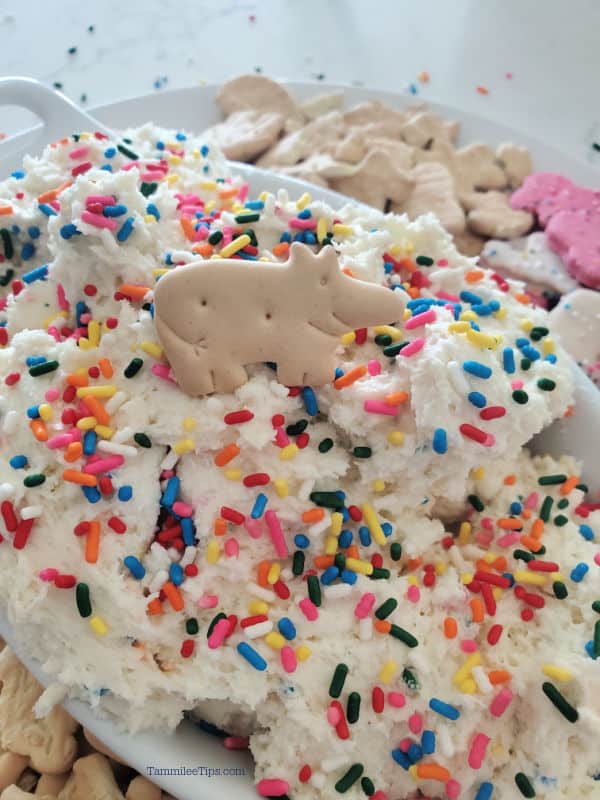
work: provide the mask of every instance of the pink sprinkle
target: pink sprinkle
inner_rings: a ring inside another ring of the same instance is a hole
[[[249,192],[249,185],[246,181],[246,183],[242,184],[238,194],[238,198],[241,203],[245,202],[248,196]]]
[[[272,779],[264,779],[259,782],[257,786],[258,794],[265,797],[279,797],[287,794],[290,788],[289,784],[286,780],[270,778]]]
[[[226,540],[224,544],[224,548],[225,554],[229,557],[237,557],[239,554],[239,544],[236,538],[233,537]]]
[[[511,387],[513,391],[514,390],[520,389],[524,386],[523,382],[519,380],[516,380],[511,383]]]
[[[93,204],[98,204],[102,206],[111,205],[115,205],[115,197],[108,195],[88,195],[86,199],[86,206]]]
[[[44,568],[39,573],[39,577],[42,581],[49,582],[53,582],[55,578],[59,575],[59,571],[53,568]]]
[[[226,619],[220,619],[216,624],[208,640],[208,647],[211,649],[217,649],[223,642],[230,630],[230,624],[229,620],[225,618]]]
[[[476,541],[484,547],[489,547],[489,546],[493,540],[494,536],[493,532],[485,532],[481,531],[476,534]]]
[[[329,724],[333,727],[337,727],[342,718],[342,715],[339,708],[331,704],[328,709],[326,714]]]
[[[472,744],[468,758],[469,765],[472,769],[477,770],[481,768],[485,755],[487,747],[490,741],[489,737],[482,733],[478,733],[475,737]]]
[[[419,602],[421,595],[419,587],[415,585],[410,585],[407,590],[406,594],[407,598],[410,602],[415,603]]]
[[[414,713],[409,717],[408,722],[409,728],[413,734],[418,735],[422,729],[423,725],[422,717],[419,713]]]
[[[154,363],[151,368],[151,372],[155,375],[160,378],[176,384],[176,382],[171,375],[170,367],[168,365],[159,363]]]
[[[300,609],[306,618],[310,621],[314,621],[318,618],[319,614],[317,608],[311,600],[307,597],[302,599],[298,604]]]
[[[317,226],[317,221],[313,218],[304,219],[300,218],[291,218],[288,224],[290,228],[302,230],[314,230]]]
[[[399,743],[399,749],[403,751],[403,752],[407,752],[410,747],[413,743],[412,739],[408,737],[404,737]]]
[[[215,608],[218,604],[218,596],[214,595],[204,594],[198,599],[196,604],[200,608],[206,609]]]
[[[509,80],[512,80],[513,76],[513,74],[512,72],[509,72],[505,73],[505,78]]]
[[[286,644],[281,651],[281,660],[284,670],[288,673],[292,673],[296,671],[297,665],[297,659],[293,648]]]
[[[388,800],[388,796],[383,790],[379,790],[379,791],[372,795],[370,800]]]
[[[430,309],[412,317],[405,321],[404,326],[406,330],[411,330],[435,321],[437,317],[436,313],[434,309]]]
[[[488,530],[492,530],[493,528],[493,522],[492,518],[488,517],[485,517],[481,519],[481,524],[484,529]]]
[[[81,214],[81,220],[86,223],[95,227],[108,229],[112,231],[116,230],[117,226],[117,223],[115,219],[92,213],[88,211],[83,211]]]
[[[497,540],[497,544],[501,547],[505,548],[510,547],[518,542],[520,538],[520,534],[515,532],[511,532],[504,535],[499,539]]]
[[[392,691],[388,693],[388,701],[391,706],[398,708],[402,708],[406,702],[406,698],[404,694],[399,692]]]
[[[89,474],[97,474],[103,472],[107,472],[118,467],[122,466],[125,461],[124,456],[117,454],[115,454],[108,457],[99,459],[95,461],[91,462],[91,459],[83,468],[83,472]]]
[[[525,507],[529,509],[536,509],[539,501],[539,496],[537,492],[532,492],[527,498],[525,502]]]
[[[443,259],[439,259],[437,262],[437,266],[442,267],[448,266],[449,262],[448,263],[448,259],[444,258]]]
[[[496,717],[502,716],[508,707],[513,697],[513,694],[511,690],[505,687],[494,697],[490,705],[489,709],[492,715]]]
[[[47,440],[46,445],[49,449],[61,449],[66,447],[72,443],[73,439],[72,432],[58,434],[52,437]]]
[[[597,552],[594,557],[594,561],[596,565],[600,566],[600,552]]]
[[[193,241],[203,241],[207,239],[209,235],[209,230],[206,226],[200,225],[194,234]]]
[[[275,437],[275,441],[278,447],[282,448],[287,446],[290,442],[289,438],[282,427],[278,427],[276,431]]]
[[[460,297],[448,293],[444,291],[439,291],[437,294],[437,298],[447,300],[453,303],[460,302]]]
[[[367,365],[367,370],[370,376],[378,376],[381,372],[381,363],[375,359],[369,361]]]
[[[260,521],[256,519],[249,517],[245,517],[244,522],[244,526],[248,532],[251,538],[255,539],[262,538],[263,532]]]
[[[478,650],[478,646],[476,641],[467,639],[460,642],[460,647],[463,652],[468,653],[473,653]]]
[[[455,800],[460,796],[461,787],[459,783],[454,779],[450,779],[445,785],[446,797],[450,800]]]
[[[70,151],[69,156],[70,159],[74,160],[85,157],[89,151],[89,146],[81,146]]]
[[[391,406],[384,402],[384,401],[372,399],[368,399],[364,401],[364,410],[369,413],[391,416],[393,417],[397,416],[399,408],[398,406]]]
[[[57,342],[60,341],[60,334],[57,328],[53,326],[49,326],[47,330],[48,335],[52,336]]]
[[[58,399],[60,392],[55,388],[51,388],[46,391],[45,396],[46,401],[50,403],[54,402]]]
[[[414,355],[420,351],[424,347],[425,343],[425,339],[420,337],[415,339],[406,346],[400,351],[399,355],[405,357],[410,357]]]
[[[57,298],[58,304],[61,310],[68,311],[70,310],[70,305],[66,298],[64,287],[59,283],[56,290],[57,294]]]
[[[193,507],[190,505],[181,501],[176,501],[173,505],[173,509],[174,513],[178,516],[185,517],[191,517],[193,514]]]
[[[223,238],[221,241],[222,247],[223,247],[230,243],[233,239],[233,227],[226,225],[224,225],[222,230],[223,234]]]
[[[249,745],[249,737],[237,736],[228,736],[223,739],[223,743],[224,747],[230,750],[244,750],[248,749]]]
[[[277,554],[279,558],[286,558],[289,554],[289,550],[282,531],[278,517],[275,511],[270,510],[265,513],[264,518]]]
[[[354,614],[359,620],[367,617],[371,611],[374,605],[376,599],[374,594],[369,592],[362,595],[357,604],[354,611]]]

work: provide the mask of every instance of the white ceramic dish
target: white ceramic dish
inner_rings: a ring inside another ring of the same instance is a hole
[[[245,770],[245,777],[220,774],[211,777],[188,775],[153,775],[152,779],[168,792],[183,800],[251,800],[257,796],[252,783],[252,763],[249,754],[226,750],[219,740],[201,731],[189,722],[182,723],[174,734],[146,733],[133,736],[121,733],[107,720],[98,719],[89,706],[79,701],[69,700],[64,703],[68,711],[110,748],[144,775],[149,767],[168,769],[203,767]],[[16,103],[35,110],[47,123],[0,145],[0,176],[5,175],[19,163],[24,147],[31,152],[39,152],[43,146],[71,129],[98,129],[94,119],[82,113],[66,99],[32,81],[0,80],[0,104]],[[159,124],[199,131],[218,120],[219,116],[214,102],[215,86],[155,94],[107,106],[95,112],[106,128],[121,128],[142,123],[150,119]],[[531,442],[535,452],[570,453],[583,460],[587,466],[583,476],[595,491],[600,487],[600,455],[592,434],[600,428],[600,394],[586,376],[576,366],[576,413],[568,419],[557,422]],[[558,170],[576,180],[600,187],[600,173],[580,162],[504,127],[438,104],[430,104],[433,109],[463,122],[463,142],[481,139],[494,143],[511,138],[532,148],[537,168]],[[252,193],[286,187],[293,195],[308,190],[316,197],[338,207],[347,199],[334,192],[244,165],[238,167],[250,184]],[[0,633],[41,683],[49,679],[39,664],[26,656],[4,611],[0,608]],[[347,89],[347,104],[352,104],[375,97],[398,107],[409,105],[415,98],[361,89]],[[312,84],[294,84],[289,87],[300,100],[317,92],[343,88]]]

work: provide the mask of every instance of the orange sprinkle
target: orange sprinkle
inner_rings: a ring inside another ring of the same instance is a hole
[[[86,537],[85,558],[86,562],[91,563],[97,563],[99,553],[100,531],[100,522],[91,520],[89,530]]]
[[[397,406],[405,402],[409,398],[409,394],[404,391],[399,391],[385,396],[384,401],[387,405],[393,406]]]
[[[190,218],[186,217],[182,217],[180,220],[180,224],[185,236],[189,241],[193,241],[196,231],[195,227]]]
[[[564,417],[567,418],[572,416],[573,415],[574,407],[573,405],[569,405],[566,410],[564,414]]]
[[[478,93],[482,95],[489,95],[489,91],[485,86],[479,85],[476,88],[477,93]]]
[[[376,620],[374,624],[375,629],[380,633],[388,634],[391,629],[391,624],[386,620]]]
[[[506,670],[493,670],[488,673],[488,677],[492,685],[496,685],[509,682],[512,678],[511,673]]]
[[[530,509],[523,509],[521,513],[521,517],[526,520],[527,520],[531,519],[532,513]]]
[[[82,455],[83,450],[81,442],[71,442],[68,446],[64,454],[64,457],[67,462],[71,463],[78,460]]]
[[[543,520],[540,517],[533,522],[530,533],[531,537],[536,540],[540,539],[544,532],[545,525]]]
[[[473,597],[469,602],[472,614],[472,621],[476,623],[480,623],[484,621],[484,607],[483,602],[480,597]]]
[[[4,206],[0,207],[0,216],[5,215],[10,215],[13,213],[13,209],[11,205],[7,206]]]
[[[499,556],[493,561],[492,565],[494,569],[500,572],[506,571],[507,567],[507,559],[503,556]]]
[[[499,528],[506,530],[518,530],[522,528],[523,524],[520,519],[506,518],[501,518],[496,521]]]
[[[269,588],[268,577],[269,572],[272,564],[268,561],[264,560],[259,562],[257,569],[257,581],[258,585],[264,588]]]
[[[408,571],[412,571],[417,569],[423,562],[423,557],[418,557],[409,559],[406,566],[407,566]]]
[[[318,569],[326,569],[334,564],[336,558],[332,555],[319,555],[314,558],[314,566]]]
[[[227,532],[227,522],[223,518],[217,517],[214,522],[214,534],[217,536],[224,536]]]
[[[324,518],[325,514],[324,509],[320,507],[316,507],[302,513],[302,521],[308,523],[315,523],[320,521]]]
[[[164,614],[162,604],[159,598],[155,598],[147,604],[147,611],[149,615],[159,615]]]
[[[528,294],[524,293],[516,293],[514,296],[516,300],[520,303],[524,305],[529,305],[531,301],[531,300]]]
[[[66,380],[67,384],[77,387],[88,387],[88,377],[84,374],[80,374],[74,373],[67,376]]]
[[[72,181],[67,181],[53,189],[45,192],[39,195],[37,199],[38,203],[48,203],[53,201],[57,199],[58,195],[67,188],[72,185]]]
[[[225,189],[218,192],[220,199],[227,199],[235,197],[239,191],[239,187],[233,187],[235,188]]]
[[[107,426],[110,421],[110,416],[101,402],[96,398],[92,396],[87,396],[84,401],[92,416],[94,416],[99,424]]]
[[[192,248],[193,252],[205,257],[209,257],[213,254],[214,250],[213,246],[207,242],[201,242],[197,244]]]
[[[29,424],[35,438],[39,441],[44,442],[48,440],[48,432],[45,424],[43,420],[39,419],[33,419]]]
[[[420,289],[417,287],[413,287],[411,286],[406,290],[408,295],[413,299],[420,297]]]
[[[131,284],[123,284],[118,289],[119,293],[127,297],[132,300],[142,300],[148,293],[151,290],[147,287]]]
[[[277,244],[272,248],[273,254],[278,257],[281,256],[285,256],[289,253],[290,246],[288,242],[281,242]]]
[[[111,378],[114,373],[113,367],[111,361],[107,358],[99,358],[98,365],[101,373],[104,378]]]
[[[215,465],[219,467],[225,466],[227,464],[237,456],[240,452],[240,448],[235,444],[226,445],[215,457],[214,460]]]
[[[334,387],[339,390],[348,387],[361,378],[367,373],[367,369],[364,365],[360,365],[353,368],[343,375],[334,381]]]
[[[457,636],[458,630],[458,626],[456,620],[452,617],[447,617],[444,621],[444,633],[445,637],[449,639],[453,639]]]
[[[168,581],[163,585],[162,590],[172,606],[173,610],[180,611],[184,608],[184,601],[177,587],[172,582]]]
[[[564,496],[568,495],[576,487],[579,482],[579,478],[576,476],[571,476],[561,485],[560,490],[560,494]]]
[[[85,473],[71,469],[66,469],[63,473],[63,480],[85,486],[97,486],[97,479],[95,475]]]
[[[346,557],[349,558],[354,558],[360,560],[360,556],[357,545],[352,545],[347,548],[346,549]]]
[[[347,267],[344,267],[342,270],[343,273],[350,277],[354,278],[355,276],[351,269]]]
[[[419,778],[439,781],[444,783],[449,781],[451,776],[449,771],[440,765],[433,763],[425,763],[417,765],[417,775]]]
[[[485,273],[481,270],[475,269],[469,271],[465,273],[465,280],[470,283],[475,283],[479,281],[484,278]]]
[[[533,552],[538,552],[543,546],[541,542],[531,536],[524,535],[520,537],[521,544]]]
[[[415,273],[418,269],[417,265],[413,260],[406,256],[398,260],[401,267],[405,269],[411,273]]]
[[[507,476],[504,479],[504,484],[507,485],[514,485],[516,482],[516,475],[512,474]]]
[[[490,573],[494,572],[490,564],[488,564],[485,560],[481,559],[476,562],[476,564],[477,570],[480,571]]]

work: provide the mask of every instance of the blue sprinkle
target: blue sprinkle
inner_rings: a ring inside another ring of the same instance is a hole
[[[21,278],[25,283],[30,284],[39,280],[45,280],[47,276],[48,272],[48,265],[42,265],[21,276]]]
[[[491,800],[494,788],[493,784],[489,782],[483,782],[480,786],[474,800]]]
[[[300,231],[294,235],[293,240],[295,242],[305,243],[304,242],[304,232]]]
[[[182,531],[182,536],[185,546],[193,546],[195,543],[195,532],[193,520],[189,517],[185,517],[180,520],[180,523]]]
[[[240,642],[237,646],[237,652],[257,670],[262,671],[266,670],[267,666],[267,663],[257,651],[246,642]]]
[[[263,493],[259,493],[256,498],[251,514],[252,519],[257,519],[261,517],[264,512],[266,506],[268,501],[268,497]]]
[[[390,522],[382,522],[381,525],[382,530],[386,538],[390,536],[393,531],[393,528]]]
[[[116,155],[117,151],[118,150],[114,147],[108,147],[104,152],[104,157],[107,158],[112,158]]]
[[[534,347],[531,345],[522,348],[522,352],[523,356],[528,357],[531,361],[540,360],[541,356],[540,352]]]
[[[154,216],[157,221],[160,220],[160,213],[154,203],[149,203],[146,208],[146,213],[150,215]]]
[[[175,137],[177,141],[186,141],[187,138],[185,134],[181,132],[176,132],[176,133]]]
[[[514,587],[515,581],[514,577],[511,572],[510,574],[509,572],[506,572],[502,574],[507,580],[509,580],[510,584],[508,588],[512,588],[513,585]]]
[[[33,225],[28,227],[28,235],[29,235],[31,239],[35,240],[39,238],[41,234],[40,228],[37,226]]]
[[[289,641],[295,639],[296,635],[296,629],[292,621],[287,617],[282,617],[278,622],[278,628],[280,633]]]
[[[105,164],[100,167],[101,170],[106,171],[112,173],[112,166],[109,164]]]
[[[89,430],[84,434],[83,441],[83,453],[86,455],[91,455],[95,453],[97,440],[97,435],[94,430]]]
[[[67,240],[71,238],[76,235],[80,234],[80,232],[74,224],[71,223],[63,225],[60,229],[60,235],[63,239]]]
[[[165,149],[165,143],[159,140],[158,140],[155,145],[157,150],[162,151]]]
[[[585,563],[581,562],[574,567],[570,574],[571,580],[577,583],[582,581],[589,570],[589,566]]]
[[[10,466],[14,469],[21,469],[27,467],[28,463],[27,456],[20,454],[12,457],[9,461]]]
[[[511,503],[510,508],[510,514],[515,516],[520,514],[522,510],[522,504],[516,501],[515,501]]]
[[[473,304],[471,308],[476,313],[480,316],[488,316],[493,313],[493,309],[490,304]]]
[[[514,352],[511,347],[506,347],[503,351],[503,367],[505,371],[509,374],[514,374],[515,368]]]
[[[585,645],[585,649],[588,655],[593,660],[597,660],[597,656],[595,654],[595,649],[593,640],[589,640]]]
[[[335,371],[334,378],[336,380],[341,377],[345,374],[343,370],[341,368],[337,367]]]
[[[354,585],[357,581],[358,577],[356,573],[349,570],[342,570],[341,574],[341,578],[342,582],[350,585]]]
[[[339,577],[340,571],[334,564],[325,570],[322,574],[320,578],[322,584],[326,586],[331,584]]]
[[[557,358],[556,354],[548,354],[545,358],[544,360],[550,363],[554,364],[557,362]]]
[[[478,325],[473,321],[471,320],[469,323],[472,330],[480,331],[481,330],[479,325]]]
[[[124,564],[130,572],[132,576],[138,580],[141,580],[145,576],[146,572],[144,567],[138,559],[134,555],[129,555],[124,558]]]
[[[296,216],[300,219],[310,219],[312,216],[311,210],[307,208],[300,211]]]
[[[448,448],[447,445],[447,435],[445,429],[441,428],[437,428],[434,433],[432,445],[434,451],[438,454],[445,454]]]
[[[366,526],[361,526],[359,529],[359,536],[360,542],[363,547],[367,547],[371,545],[372,539],[371,541],[371,536],[369,530]]]
[[[395,762],[408,771],[411,766],[411,763],[406,753],[405,753],[399,748],[398,748],[391,751],[391,755]]]
[[[435,733],[430,730],[424,730],[422,734],[421,741],[421,748],[424,755],[434,754],[436,747],[436,740]]]
[[[46,356],[30,356],[26,358],[26,365],[29,367],[44,363],[47,361]]]
[[[480,362],[469,360],[464,362],[463,363],[463,369],[468,373],[484,379],[489,379],[492,374],[492,369]]]
[[[132,232],[134,227],[134,217],[128,217],[121,227],[117,233],[117,240],[120,242],[125,242],[128,238]]]
[[[200,149],[200,152],[203,157],[205,157],[208,155],[209,151],[209,147],[206,145],[202,145]]]
[[[487,398],[480,392],[473,391],[468,394],[468,399],[472,404],[478,408],[482,408],[486,406],[487,402]]]
[[[120,204],[116,204],[112,205],[107,205],[103,207],[103,215],[106,217],[117,217],[127,213],[128,209],[126,205]]]
[[[23,246],[21,250],[21,257],[24,262],[30,260],[35,253],[35,246],[30,242],[26,242]]]
[[[338,538],[338,544],[340,548],[344,549],[348,547],[352,544],[353,539],[353,535],[352,531],[348,529],[343,529]]]
[[[38,204],[38,208],[42,213],[48,217],[57,216],[57,212],[48,204]]]
[[[306,535],[302,534],[296,534],[294,538],[294,542],[297,547],[303,549],[307,549],[310,545],[310,539]]]
[[[99,502],[101,498],[101,494],[99,490],[95,487],[85,486],[81,486],[83,493],[88,501],[92,504]]]
[[[302,389],[302,396],[307,414],[310,416],[315,416],[319,413],[319,409],[317,399],[314,391],[311,387],[307,386]]]
[[[408,91],[413,95],[417,95],[418,93],[418,88],[416,84],[412,83],[408,85]]]
[[[249,201],[245,203],[245,208],[252,210],[260,210],[264,209],[264,202],[260,200],[255,200],[253,201]]]
[[[169,577],[172,583],[176,586],[180,586],[183,582],[184,578],[184,574],[183,569],[179,563],[171,563],[169,570]]]
[[[347,522],[350,517],[348,509],[344,506],[341,510],[343,521],[345,523]]]
[[[28,408],[26,412],[28,418],[31,419],[38,419],[40,415],[39,414],[39,407],[40,406],[36,405]]]
[[[26,173],[24,171],[20,170],[15,170],[15,171],[11,173],[11,178],[12,177],[16,179],[20,179],[24,178]]]
[[[393,271],[394,267],[393,263],[389,262],[384,262],[384,270],[385,274],[391,274]]]
[[[133,489],[131,485],[125,485],[120,487],[117,494],[120,501],[124,502],[128,502],[132,498],[133,494]]]
[[[451,705],[436,698],[430,698],[429,705],[430,709],[448,719],[455,721],[460,717],[460,711]]]
[[[14,224],[11,227],[11,232],[16,235],[20,233],[20,228],[18,225]]]
[[[464,290],[461,291],[459,296],[462,301],[471,304],[483,304],[483,299],[477,295],[469,291]]]
[[[520,337],[516,339],[515,343],[518,348],[522,351],[524,347],[527,347],[530,343],[529,339],[525,337]]]
[[[177,476],[173,476],[169,478],[161,499],[161,505],[165,507],[170,508],[176,500],[179,492],[180,480]]]
[[[594,541],[594,532],[591,527],[586,524],[582,524],[579,528],[579,532],[585,540],[590,541]]]
[[[75,310],[77,327],[82,327],[81,316],[89,312],[87,305],[82,301],[78,301],[76,304],[76,308]]]
[[[408,747],[407,755],[412,764],[417,763],[422,758],[423,754],[422,750],[419,744],[413,743]]]
[[[291,243],[291,235],[288,231],[284,231],[281,235],[280,240],[281,244],[283,242]]]

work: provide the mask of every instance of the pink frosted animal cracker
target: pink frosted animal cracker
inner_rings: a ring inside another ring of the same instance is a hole
[[[535,214],[541,227],[545,228],[554,214],[560,211],[574,211],[583,209],[600,208],[600,192],[577,186],[563,176],[557,174],[539,172],[528,176],[520,188],[512,194],[510,202],[513,208],[525,210]]]
[[[247,381],[246,365],[259,362],[276,362],[278,381],[285,385],[323,385],[333,380],[336,366],[335,352],[342,334],[354,329],[397,321],[403,318],[404,303],[399,293],[383,287],[353,279],[340,270],[335,249],[328,245],[317,256],[305,245],[293,243],[288,261],[284,263],[259,262],[250,266],[244,261],[231,259],[198,261],[177,268],[160,278],[154,293],[156,330],[173,371],[183,391],[193,396],[219,392],[232,392]]]
[[[583,285],[600,291],[600,205],[596,208],[589,208],[570,211],[560,211],[552,217],[546,229],[546,237],[549,245],[563,260],[572,276]]]

